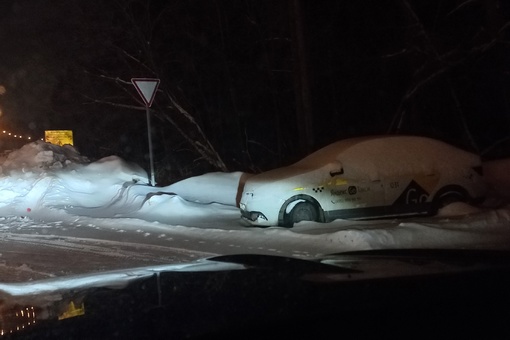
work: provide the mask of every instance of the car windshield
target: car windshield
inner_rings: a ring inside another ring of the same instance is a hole
[[[147,1],[53,0],[1,0],[0,13],[0,299],[12,308],[49,308],[56,300],[66,303],[43,315],[55,319],[67,312],[79,314],[82,299],[72,294],[92,287],[125,288],[136,278],[159,277],[160,273],[223,268],[233,269],[266,266],[265,260],[228,258],[211,264],[206,259],[234,255],[272,257],[300,260],[320,262],[332,254],[389,249],[510,250],[510,123],[509,38],[510,6],[508,1],[407,0],[378,2],[289,0]],[[176,291],[159,282],[154,287]]]

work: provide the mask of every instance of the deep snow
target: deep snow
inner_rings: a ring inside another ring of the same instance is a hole
[[[485,170],[493,192],[484,207],[475,207],[458,203],[447,206],[435,217],[360,221],[339,220],[329,223],[301,222],[291,229],[274,227],[262,229],[249,227],[241,221],[237,205],[244,178],[250,175],[239,172],[225,173],[210,173],[186,179],[165,187],[149,186],[146,171],[113,155],[91,163],[70,145],[61,147],[40,141],[35,141],[1,159],[0,194],[0,240],[6,244],[10,240],[24,241],[32,247],[51,244],[52,238],[59,238],[53,245],[88,252],[88,256],[101,254],[116,255],[128,260],[141,246],[154,263],[163,264],[190,260],[216,254],[259,253],[311,258],[340,251],[385,248],[507,248],[510,240],[510,208],[506,203],[506,192],[510,186],[506,169],[510,163],[505,161],[486,163]],[[16,267],[27,266],[34,279],[72,274],[93,270],[85,259],[71,269],[64,262],[33,268],[28,263],[32,248],[27,247],[24,253],[17,253]],[[170,257],[160,256],[171,248],[182,256]],[[106,267],[97,266],[97,270],[116,269],[115,259]],[[12,265],[5,253],[0,260],[6,268]],[[123,260],[119,267],[140,264]]]

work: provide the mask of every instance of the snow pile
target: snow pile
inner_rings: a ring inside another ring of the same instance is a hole
[[[60,210],[68,213],[96,217],[136,217],[152,221],[159,220],[175,223],[186,223],[186,217],[191,216],[191,220],[223,213],[226,208],[222,205],[235,206],[240,189],[238,187],[243,173],[238,172],[229,174],[213,173],[188,179],[163,188],[149,187],[147,172],[136,164],[129,163],[116,156],[108,156],[92,163],[70,145],[60,146],[38,141],[25,145],[20,149],[12,152],[5,158],[0,160],[1,173],[0,178],[0,214],[4,216],[28,216],[44,220],[50,211]],[[235,211],[237,217],[237,208],[230,208],[229,214]]]
[[[71,207],[84,207],[88,208],[101,207],[115,199],[116,195],[123,192],[127,186],[133,185],[137,183],[144,184],[148,183],[147,173],[142,169],[135,165],[127,163],[116,156],[110,156],[80,167],[75,167],[69,171],[59,171],[54,174],[54,178],[44,196],[44,202],[46,206]]]
[[[203,203],[210,203],[214,202],[233,206],[238,204],[239,196],[242,192],[241,186],[248,174],[240,172],[224,173],[215,172],[186,179],[168,186],[166,189],[177,194],[186,200]]]
[[[85,164],[90,162],[86,157],[80,155],[75,148],[70,145],[58,146],[40,141],[36,141],[25,145],[20,149],[9,153],[5,159],[0,159],[1,165],[1,174],[6,175],[12,172],[20,171],[25,172],[29,171],[34,172],[42,172],[48,170],[53,170],[60,169],[77,164]]]
[[[95,207],[105,205],[127,182],[136,183],[147,183],[147,173],[138,166],[129,164],[115,156],[108,157],[92,163],[85,157],[80,155],[78,151],[70,145],[58,146],[48,143],[38,141],[26,145],[21,148],[10,153],[1,163],[0,192],[0,212],[4,215],[22,215],[45,208],[68,206],[74,206]]]

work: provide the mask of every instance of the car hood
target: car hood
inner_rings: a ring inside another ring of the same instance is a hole
[[[273,191],[277,189],[301,187],[304,184],[303,179],[321,168],[317,168],[313,169],[295,166],[292,165],[287,167],[279,168],[267,171],[250,177],[246,182],[244,186],[244,191],[249,192],[259,190],[269,189]],[[278,188],[274,186],[278,183]]]
[[[303,167],[292,165],[290,166],[278,168],[261,173],[250,177],[248,181],[251,183],[261,183],[271,181],[275,181],[287,179],[302,175],[311,172],[315,171],[319,168],[313,168]]]
[[[81,335],[104,337],[113,334],[131,336],[156,336],[155,332],[163,331],[166,336],[187,337],[225,331],[235,325],[254,322],[303,317],[315,313],[327,316],[348,312],[354,306],[366,303],[379,303],[382,310],[388,311],[388,305],[399,303],[406,305],[417,298],[416,292],[434,287],[434,294],[443,295],[435,286],[462,284],[463,289],[481,288],[479,280],[497,278],[507,283],[510,278],[510,251],[421,250],[390,250],[349,252],[329,255],[312,260],[256,254],[237,254],[212,257],[187,264],[145,267],[22,283],[0,285],[0,294],[3,302],[1,324],[3,331],[21,335],[25,338],[41,338],[41,332],[51,330],[52,338],[77,338],[78,330],[90,330]],[[486,284],[493,286],[492,280]]]

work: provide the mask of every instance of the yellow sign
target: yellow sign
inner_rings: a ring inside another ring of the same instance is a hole
[[[66,144],[73,145],[73,134],[72,130],[46,130],[45,133],[45,141],[53,144],[61,146]]]
[[[85,309],[83,301],[82,303],[77,305],[72,301],[71,301],[68,306],[66,310],[60,315],[58,317],[59,320],[67,319],[73,317],[85,315]]]

